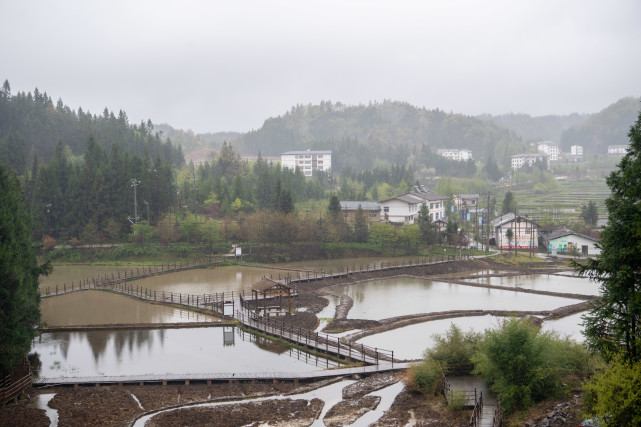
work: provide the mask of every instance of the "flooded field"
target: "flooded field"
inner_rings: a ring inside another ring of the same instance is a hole
[[[187,374],[271,372],[304,372],[335,367],[336,363],[291,349],[283,345],[242,331],[233,327],[213,327],[209,328],[102,331],[45,333],[32,344],[32,352],[37,353],[42,364],[38,376],[45,378],[159,374]]]
[[[188,310],[179,309],[160,304],[152,304],[121,295],[100,291],[90,290],[88,291],[76,292],[42,299],[40,305],[42,314],[41,319],[48,326],[100,325],[107,324],[201,322],[218,321],[215,317],[198,313]]]
[[[567,337],[579,342],[584,342],[585,338],[582,334],[583,329],[581,317],[587,313],[582,311],[582,313],[578,313],[562,318],[554,320],[545,321],[542,326],[542,331],[548,331],[553,330],[558,332],[561,337]]]
[[[475,309],[492,310],[509,310],[530,311],[549,310],[581,302],[575,299],[529,294],[504,290],[488,289],[415,278],[400,277],[371,281],[350,285],[332,287],[333,292],[350,296],[355,302],[347,317],[353,319],[367,319],[378,320],[401,315],[456,310],[471,310]],[[334,304],[338,298],[334,297]]]
[[[434,335],[444,335],[450,328],[453,323],[463,331],[483,332],[484,330],[497,328],[504,318],[488,315],[484,316],[464,317],[444,319],[420,323],[361,338],[358,342],[369,346],[390,349],[394,349],[394,357],[402,359],[421,359],[425,350],[435,345]]]
[[[585,295],[599,295],[599,284],[582,277],[572,277],[557,275],[542,274],[540,275],[525,275],[501,277],[482,277],[474,279],[464,280],[474,283],[497,286],[506,286],[515,287],[545,291],[580,294]]]

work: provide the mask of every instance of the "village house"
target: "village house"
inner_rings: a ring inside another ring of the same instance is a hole
[[[518,216],[513,213],[508,213],[491,221],[492,231],[490,238],[498,248],[507,250],[512,249],[538,249],[538,225],[528,219]],[[507,237],[509,229],[512,233],[512,237],[510,240]]]
[[[381,209],[381,219],[386,222],[401,224],[413,224],[420,213],[421,206],[426,201],[409,193],[408,193],[385,200],[379,202]]]
[[[447,197],[426,189],[424,186],[415,186],[414,191],[386,200],[380,201],[381,211],[381,219],[387,222],[402,224],[413,224],[418,217],[422,206],[424,205],[428,208],[431,221],[433,222],[445,218],[445,203]]]
[[[479,198],[479,194],[457,194],[453,196],[452,207],[452,212],[454,213],[458,212],[458,216],[465,221],[471,220],[470,216],[472,211],[476,211],[478,206]]]
[[[356,214],[360,206],[363,211],[368,224],[375,222],[379,222],[381,219],[381,206],[379,202],[365,201],[340,201],[340,207],[342,212],[344,213],[345,221],[349,223],[355,223]]]
[[[608,148],[608,156],[611,157],[615,157],[622,156],[626,155],[629,147],[628,145],[609,145]]]
[[[572,254],[584,256],[593,256],[598,255],[602,252],[595,244],[599,242],[599,240],[581,233],[575,232],[564,227],[562,227],[552,231],[545,236],[545,240],[550,253],[567,254]]]

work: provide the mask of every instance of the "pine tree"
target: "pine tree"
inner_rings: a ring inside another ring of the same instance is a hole
[[[37,264],[35,252],[30,241],[31,223],[24,206],[18,179],[5,171],[4,167],[0,164],[0,236],[0,379],[8,374],[26,355],[36,331],[34,327],[39,323],[40,318],[38,284],[38,279],[41,269]]]
[[[611,359],[618,353],[622,353],[625,360],[632,362],[641,362],[641,255],[641,177],[641,112],[628,134],[631,142],[627,153],[620,162],[617,169],[610,174],[606,181],[612,193],[605,202],[608,212],[608,224],[602,231],[600,244],[601,252],[596,258],[589,258],[586,264],[573,264],[580,274],[588,274],[591,279],[601,283],[601,298],[595,302],[589,314],[585,316],[585,333],[588,345],[599,352],[607,359]]]

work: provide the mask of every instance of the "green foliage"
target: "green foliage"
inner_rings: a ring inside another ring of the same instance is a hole
[[[444,372],[442,367],[437,361],[430,359],[425,359],[424,361],[413,365],[408,372],[408,379],[410,387],[426,393],[437,393],[442,386],[441,382]]]
[[[502,214],[512,213],[516,213],[517,211],[517,203],[513,193],[511,191],[507,191],[504,197],[502,205]]]
[[[30,241],[31,223],[25,210],[18,180],[13,174],[8,173],[0,163],[0,235],[0,378],[4,378],[26,356],[40,319],[38,284],[38,278],[42,269],[37,265],[35,252]]]
[[[555,333],[541,333],[539,328],[526,319],[513,319],[505,321],[498,330],[487,330],[480,344],[480,350],[473,358],[476,373],[481,374],[500,397],[506,414],[529,407],[534,403],[542,400],[559,396],[563,393],[563,377],[574,372],[579,372],[586,367],[587,353],[580,345],[569,340],[560,339]]]
[[[585,222],[587,226],[592,227],[596,226],[598,219],[598,215],[596,203],[591,200],[586,204],[581,205],[581,216]]]
[[[585,264],[574,263],[576,270],[581,274],[587,274],[592,280],[602,283],[601,289],[602,295],[585,318],[585,332],[587,343],[592,349],[597,351],[607,360],[622,352],[624,360],[639,363],[641,359],[641,269],[641,183],[638,179],[641,175],[641,112],[629,132],[630,142],[628,152],[621,160],[617,169],[606,179],[612,193],[606,201],[608,213],[608,225],[603,228],[600,245],[601,253],[595,258],[589,258]]]
[[[436,361],[448,374],[461,375],[469,374],[473,368],[472,358],[477,351],[480,338],[480,334],[470,331],[465,333],[453,323],[444,336],[439,335],[434,336],[435,342],[435,346],[425,351],[425,358]]]
[[[369,238],[370,243],[384,247],[390,247],[396,244],[398,237],[396,229],[392,224],[386,223],[373,223],[370,225]]]
[[[583,405],[586,412],[599,417],[604,420],[606,426],[626,426],[641,425],[641,362],[631,363],[624,361],[621,356],[616,356],[610,363],[607,368],[593,375],[583,386],[584,392]]]

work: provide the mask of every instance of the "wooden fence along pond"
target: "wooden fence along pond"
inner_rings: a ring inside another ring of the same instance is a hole
[[[143,300],[176,305],[190,309],[196,308],[211,312],[223,318],[234,319],[246,327],[289,341],[299,346],[330,354],[345,360],[361,362],[368,366],[344,369],[350,373],[367,372],[375,372],[408,368],[409,365],[395,360],[393,351],[359,344],[343,343],[340,338],[293,326],[266,316],[261,316],[251,309],[251,294],[242,290],[195,295],[146,289],[129,282],[137,279],[184,270],[212,266],[212,261],[202,264],[194,263],[152,266],[132,269],[128,272],[107,274],[101,277],[86,278],[70,285],[58,285],[54,288],[46,288],[42,297],[51,297],[68,293],[92,289],[116,292]],[[337,270],[304,271],[271,278],[274,283],[280,283],[297,288],[307,282],[343,277],[355,274],[360,274],[425,266],[452,261],[456,258],[452,255],[433,258],[410,259],[402,262],[383,262],[342,268]],[[66,384],[91,383],[113,383],[114,379],[91,378],[86,380],[70,378],[56,378],[54,379],[39,379],[33,383],[40,385],[49,384],[53,381]],[[165,380],[155,375],[153,380],[145,378],[139,382],[175,380],[172,375],[165,374]],[[290,378],[311,378],[315,374],[302,373],[286,375]],[[128,378],[119,378],[115,383],[128,382]],[[265,375],[253,374],[255,379],[260,379]],[[316,376],[322,377],[327,375],[317,371]],[[211,374],[209,378],[215,380],[216,374]]]

